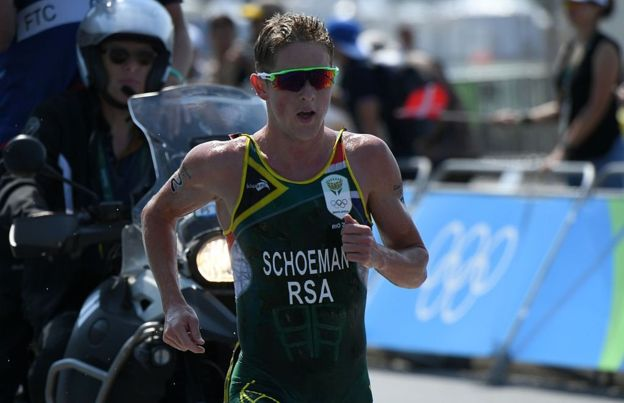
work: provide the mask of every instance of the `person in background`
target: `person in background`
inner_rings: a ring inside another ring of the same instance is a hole
[[[621,54],[619,45],[599,29],[600,21],[613,13],[614,0],[563,0],[568,19],[574,29],[574,37],[561,46],[556,64],[555,81],[557,92],[557,99],[531,108],[526,112],[500,111],[492,118],[495,123],[533,123],[555,118],[559,119],[559,140],[552,152],[546,157],[544,168],[550,168],[562,160],[581,161],[591,161],[599,171],[610,161],[624,161],[624,145],[616,117],[617,106],[616,91],[619,80]],[[613,178],[604,186],[622,186],[621,180]]]
[[[400,49],[404,52],[410,52],[415,49],[415,45],[414,32],[408,24],[404,23],[399,25],[397,29],[397,37],[400,45]]]
[[[398,108],[407,115],[405,120],[413,122],[407,128],[399,126],[398,133],[407,132],[406,137],[412,135],[411,155],[421,155],[430,159],[434,168],[448,158],[475,158],[478,154],[470,140],[470,130],[467,123],[468,116],[460,99],[446,76],[441,62],[421,50],[413,50],[407,53],[405,62],[406,68],[416,71],[423,81],[422,87],[415,86],[406,97],[403,108]],[[416,115],[422,115],[415,119],[409,116],[412,108],[418,111]],[[420,121],[422,125],[414,125],[415,121]]]
[[[204,79],[211,83],[241,87],[248,86],[248,78],[253,68],[253,61],[245,51],[245,45],[237,39],[237,31],[235,23],[233,19],[227,15],[222,14],[211,18],[208,24],[208,29],[213,55],[208,61],[204,74]]]
[[[119,202],[129,208],[151,185],[154,177],[150,153],[143,135],[130,119],[127,103],[129,95],[161,89],[172,61],[174,29],[170,15],[161,4],[152,0],[108,0],[93,7],[79,26],[76,41],[81,75],[85,84],[81,90],[52,97],[38,105],[26,124],[26,133],[36,137],[46,146],[48,162],[58,172],[71,173],[71,179],[94,191],[101,201]],[[52,260],[36,259],[25,262],[12,260],[8,248],[8,229],[13,219],[22,216],[35,216],[52,212],[78,211],[94,204],[93,197],[85,192],[65,189],[60,182],[38,175],[32,179],[18,178],[6,173],[0,177],[0,223],[4,237],[2,259],[1,318],[2,339],[0,350],[1,402],[11,402],[28,366],[29,343],[34,338],[37,357],[30,369],[28,388],[31,402],[42,402],[47,370],[52,361],[61,357],[73,322],[56,320],[69,311],[78,311],[85,297],[96,285],[119,269],[119,249],[115,242],[88,249],[79,260],[59,255]]]
[[[338,76],[338,85],[334,95],[333,102],[347,111],[355,126],[353,130],[363,133],[369,133],[383,138],[381,102],[375,72],[366,54],[358,42],[358,38],[362,30],[360,24],[353,20],[330,20],[327,26],[329,34],[336,47],[336,65],[340,67],[342,73]]]
[[[366,357],[364,318],[368,269],[373,268],[398,287],[416,288],[425,281],[428,252],[403,203],[402,183],[397,164],[386,144],[376,136],[329,129],[324,123],[337,70],[333,63],[333,43],[319,18],[287,13],[274,15],[265,25],[255,45],[256,73],[249,79],[258,96],[266,102],[268,123],[253,135],[245,134],[228,141],[210,141],[191,149],[172,178],[148,203],[142,214],[144,245],[162,298],[165,315],[163,341],[181,351],[204,352],[197,315],[180,291],[176,259],[175,227],[181,217],[211,201],[216,201],[219,220],[227,235],[235,281],[236,305],[240,354],[234,360],[228,385],[230,403],[259,402],[372,402]],[[376,242],[371,228],[374,219],[384,243]]]
[[[195,23],[187,23],[187,31],[188,31],[192,46],[192,58],[191,67],[186,77],[186,82],[190,84],[200,82],[203,80],[202,54],[206,46],[203,30]]]
[[[251,2],[247,3],[242,6],[242,13],[243,17],[249,20],[251,24],[251,30],[249,40],[252,50],[256,40],[264,26],[267,20],[276,14],[281,14],[285,12],[283,5],[279,2],[274,0],[256,0]],[[253,60],[253,52],[251,55],[251,60]]]
[[[184,83],[190,72],[193,61],[193,47],[184,14],[181,4],[184,0],[158,0],[167,10],[172,20],[174,29],[173,44],[173,57],[171,65],[171,75],[168,79],[167,84],[170,85]]]
[[[0,150],[12,138],[22,130],[27,118],[35,106],[48,97],[81,87],[76,58],[76,46],[75,41],[78,25],[89,9],[91,5],[101,0],[0,0]],[[192,49],[181,6],[181,0],[159,0],[166,8],[173,20],[175,32],[175,47],[174,64],[177,78],[172,77],[170,84],[179,83],[188,72],[192,61]]]

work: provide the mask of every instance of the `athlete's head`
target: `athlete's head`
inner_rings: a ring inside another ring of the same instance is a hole
[[[257,95],[267,103],[268,125],[271,132],[280,132],[285,136],[300,140],[311,140],[324,132],[324,119],[327,113],[331,99],[331,92],[338,70],[333,64],[333,44],[324,25],[318,18],[299,14],[279,14],[268,20],[256,43],[255,52],[256,72],[251,75],[250,82]]]
[[[334,46],[322,21],[315,17],[298,14],[286,13],[288,14],[276,14],[266,22],[257,39],[254,51],[255,57],[256,71],[272,71],[275,64],[275,56],[281,49],[290,44],[300,42],[306,42],[319,44],[325,47],[330,57],[330,62],[333,63]]]
[[[82,78],[87,86],[94,89],[108,102],[118,107],[125,108],[128,97],[136,93],[159,90],[167,79],[172,58],[173,36],[173,26],[170,15],[163,6],[154,0],[109,0],[96,2],[81,23],[78,30],[77,44],[79,67]]]

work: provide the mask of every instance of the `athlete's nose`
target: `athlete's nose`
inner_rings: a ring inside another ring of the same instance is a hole
[[[303,100],[312,100],[315,98],[317,90],[312,86],[308,80],[306,80],[305,84],[299,92],[300,99]]]

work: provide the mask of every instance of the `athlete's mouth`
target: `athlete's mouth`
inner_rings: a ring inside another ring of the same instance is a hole
[[[298,116],[304,118],[310,118],[314,116],[315,114],[315,112],[313,111],[310,111],[306,112],[301,112],[297,113]]]

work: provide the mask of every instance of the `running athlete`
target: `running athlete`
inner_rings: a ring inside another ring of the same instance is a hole
[[[233,369],[229,386],[229,402],[372,402],[367,368],[364,314],[368,268],[374,268],[397,286],[412,288],[420,286],[426,278],[427,250],[402,201],[402,183],[397,164],[384,141],[371,135],[332,130],[323,126],[337,69],[333,65],[333,45],[321,20],[298,14],[276,15],[267,22],[255,45],[256,72],[250,78],[257,95],[267,102],[268,124],[253,135],[244,135],[228,141],[203,143],[189,152],[176,174],[147,205],[143,214],[144,241],[162,298],[165,315],[164,341],[181,351],[204,352],[196,314],[180,294],[176,266],[175,223],[181,217],[215,199],[220,220],[228,236],[235,279],[240,353]],[[373,219],[383,240],[383,245],[376,242],[371,230]]]

